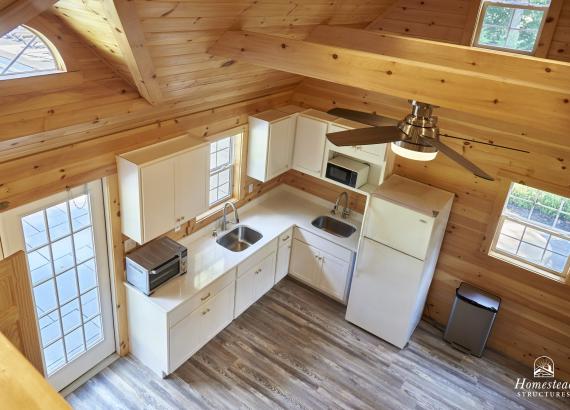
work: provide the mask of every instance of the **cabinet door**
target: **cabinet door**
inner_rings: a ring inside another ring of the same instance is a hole
[[[318,286],[323,292],[340,300],[344,301],[349,272],[349,263],[326,253],[321,253],[320,259],[321,263],[321,269]]]
[[[385,159],[385,153],[387,148],[387,144],[380,144],[362,145],[338,147],[331,143],[331,149],[338,153],[353,157],[360,160],[377,164],[381,164]],[[328,128],[328,132],[331,133],[346,131],[354,128],[343,126],[336,124],[330,124]]]
[[[318,250],[298,240],[293,240],[292,245],[289,274],[305,282],[314,286],[318,286],[318,274],[320,270],[320,260],[318,259],[320,256]]]
[[[185,361],[205,343],[206,339],[206,329],[202,329],[202,320],[201,310],[197,309],[169,330],[170,337],[169,368],[169,373],[171,373]]]
[[[175,196],[175,215],[177,219],[180,218],[180,222],[184,222],[208,210],[208,184],[209,172],[208,161],[209,147],[205,146],[184,153],[174,158]]]
[[[269,130],[270,134],[269,139],[268,155],[267,174],[267,179],[271,179],[289,170],[291,166],[291,160],[295,134],[295,117],[289,117],[277,122],[271,123]]]
[[[176,225],[175,208],[174,202],[175,200],[174,169],[173,160],[165,160],[145,166],[141,168],[142,193],[143,242],[147,242],[171,230]]]
[[[277,254],[277,258],[275,278],[275,284],[281,280],[288,274],[289,270],[289,265],[292,245],[289,243],[279,247]]]
[[[276,253],[274,251],[272,254],[263,260],[259,267],[256,271],[255,288],[255,302],[260,298],[272,288],[275,282],[276,257]]]
[[[170,372],[172,372],[231,322],[233,317],[234,295],[234,288],[232,283],[207,302],[203,304],[182,320],[170,329]]]
[[[234,318],[236,318],[246,310],[250,306],[254,303],[255,299],[256,288],[255,283],[257,276],[255,272],[260,268],[256,265],[242,275],[237,278],[236,285],[235,305],[234,314]]]
[[[321,173],[328,123],[307,117],[299,116],[297,119],[293,165],[296,170],[318,177]]]

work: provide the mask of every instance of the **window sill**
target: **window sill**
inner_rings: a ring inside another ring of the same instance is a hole
[[[562,284],[570,284],[567,280],[567,277],[558,275],[544,270],[537,267],[533,265],[525,263],[519,260],[500,253],[494,251],[490,251],[489,256],[502,261],[513,265],[522,269],[526,270]]]
[[[235,198],[230,198],[217,205],[214,206],[204,213],[196,217],[196,223],[199,223],[214,216],[214,215],[223,210],[224,207],[227,202],[230,202],[237,206],[238,199],[234,197]]]

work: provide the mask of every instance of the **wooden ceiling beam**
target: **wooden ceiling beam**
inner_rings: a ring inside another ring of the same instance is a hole
[[[396,48],[384,45],[388,36],[364,30],[319,27],[309,40],[297,40],[244,31],[230,31],[225,33],[209,51],[212,54],[266,67],[407,99],[414,99],[440,106],[516,124],[537,127],[547,131],[544,138],[561,145],[567,144],[568,120],[570,114],[570,64],[559,62],[430,41],[398,37]],[[329,38],[316,37],[328,30]]]
[[[58,1],[56,0],[16,0],[0,12],[0,37],[9,32],[18,26],[27,22],[49,8]]]
[[[150,104],[157,105],[163,101],[162,91],[156,75],[152,58],[148,50],[144,44],[144,33],[140,19],[137,13],[135,2],[127,0],[103,0],[108,20],[122,53],[135,85],[142,97],[146,99]]]

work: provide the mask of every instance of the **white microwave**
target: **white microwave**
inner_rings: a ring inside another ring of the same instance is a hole
[[[354,188],[358,188],[367,183],[370,165],[369,165],[347,157],[342,156],[338,156],[329,160],[327,164],[325,177],[335,181]]]

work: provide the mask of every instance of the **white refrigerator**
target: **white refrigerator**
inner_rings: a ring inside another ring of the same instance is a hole
[[[400,348],[404,348],[421,318],[444,235],[454,194],[393,174],[377,190],[371,197],[367,209],[348,301],[346,320]]]

